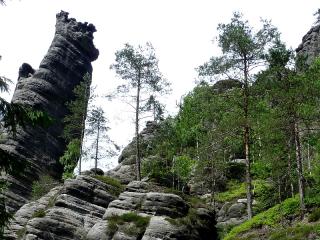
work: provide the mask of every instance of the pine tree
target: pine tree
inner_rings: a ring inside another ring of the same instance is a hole
[[[66,177],[70,177],[76,165],[77,161],[79,161],[79,175],[81,172],[81,166],[82,146],[84,137],[85,123],[87,115],[87,110],[88,102],[90,95],[91,76],[88,73],[84,75],[83,79],[80,84],[75,87],[73,91],[75,99],[71,101],[66,103],[67,109],[69,110],[69,114],[65,116],[64,121],[64,127],[63,136],[66,141],[70,147],[67,148],[64,154],[60,159],[60,161],[64,166],[65,171],[64,176]]]
[[[110,66],[111,69],[114,69],[117,75],[126,82],[122,85],[117,86],[118,93],[128,95],[128,92],[135,91],[134,95],[131,100],[134,104],[129,105],[135,110],[135,126],[136,148],[136,174],[137,180],[141,180],[141,157],[139,129],[140,127],[141,114],[146,110],[145,103],[153,93],[163,93],[167,90],[169,85],[160,72],[158,66],[158,59],[156,58],[154,49],[151,43],[147,43],[145,47],[139,46],[135,48],[129,44],[125,44],[125,47],[115,53],[116,57],[115,63]]]
[[[106,133],[110,128],[106,125],[108,121],[106,117],[104,116],[105,114],[102,108],[100,107],[93,107],[93,109],[89,111],[87,122],[88,123],[88,127],[86,130],[86,134],[89,136],[93,136],[94,140],[91,148],[93,151],[93,156],[95,164],[95,170],[97,170],[98,166],[98,162],[101,158],[114,156],[116,153],[117,147],[114,143]]]
[[[248,219],[252,218],[252,182],[251,171],[250,148],[250,92],[250,85],[254,79],[253,70],[264,62],[264,57],[269,46],[278,34],[277,30],[267,20],[262,20],[263,26],[259,31],[255,32],[253,30],[249,25],[247,21],[243,20],[242,15],[238,13],[234,13],[230,23],[226,24],[219,24],[218,29],[219,33],[218,42],[223,54],[221,57],[214,57],[208,62],[198,68],[199,74],[201,76],[220,76],[220,77],[239,81],[243,83],[242,92],[242,101],[241,105],[242,111],[241,118],[241,123],[243,130],[244,152],[246,164],[247,205]]]

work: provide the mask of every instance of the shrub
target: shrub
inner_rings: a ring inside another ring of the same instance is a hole
[[[134,212],[130,212],[119,216],[118,215],[114,215],[107,218],[108,222],[108,229],[111,233],[115,233],[121,225],[123,227],[124,232],[130,236],[139,235],[145,232],[147,226],[148,226],[150,219],[150,217],[143,217]],[[128,223],[132,223],[134,225],[127,225]]]
[[[32,187],[31,199],[35,201],[36,200],[37,200],[46,194],[54,187],[58,185],[59,183],[52,178],[52,177],[48,175],[44,175],[40,177],[38,181],[33,182]]]
[[[17,239],[23,239],[27,231],[26,226],[22,227],[24,228],[19,229],[16,233]]]
[[[60,157],[59,162],[63,165],[64,169],[63,178],[64,180],[70,178],[74,178],[74,174],[73,172],[77,164],[77,162],[80,156],[81,142],[79,139],[72,139],[68,144],[63,156]]]
[[[32,218],[41,218],[45,217],[46,214],[45,209],[42,209],[35,211],[32,216]]]
[[[219,193],[216,194],[215,199],[219,202],[224,202],[231,201],[237,198],[241,198],[246,196],[246,192],[245,183],[241,183],[236,181],[230,181],[227,185],[227,191]]]
[[[308,219],[309,222],[314,222],[319,220],[320,218],[320,208],[317,208],[313,210],[309,216]]]
[[[124,187],[120,182],[119,180],[113,178],[108,176],[95,175],[92,177],[108,185],[114,187],[109,189],[110,193],[116,196],[119,196],[121,192],[125,191],[124,190]]]
[[[144,161],[142,161],[141,172],[143,177],[147,176],[153,180],[161,185],[169,187],[173,184],[172,183],[173,176],[165,162],[162,158],[155,156],[155,157],[144,159]]]

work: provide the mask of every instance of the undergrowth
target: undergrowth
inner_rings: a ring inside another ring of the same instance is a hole
[[[290,198],[279,204],[253,217],[253,218],[234,228],[225,236],[224,240],[234,240],[239,239],[238,235],[247,231],[251,229],[257,228],[261,228],[263,226],[268,226],[274,228],[279,227],[282,220],[291,216],[295,216],[299,214],[299,201],[298,196],[294,198]]]
[[[125,191],[124,190],[124,186],[118,180],[108,176],[94,175],[93,177],[98,180],[108,185],[114,187],[109,189],[110,193],[116,196],[119,196],[121,192]]]
[[[42,197],[46,194],[53,188],[59,184],[59,183],[50,176],[48,175],[43,175],[45,176],[41,176],[38,181],[34,181],[32,185],[32,189],[31,198],[33,201],[37,200]]]
[[[144,233],[149,223],[150,219],[150,217],[146,217],[140,216],[136,213],[134,212],[130,212],[119,216],[118,215],[114,215],[107,218],[108,222],[108,228],[109,232],[113,234],[121,227],[121,228],[127,235],[131,236],[135,236],[140,235]]]

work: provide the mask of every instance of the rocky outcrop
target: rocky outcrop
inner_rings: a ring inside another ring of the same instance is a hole
[[[85,239],[84,237],[94,224],[100,220],[104,214],[110,202],[116,199],[116,196],[113,194],[115,187],[102,182],[92,177],[81,175],[75,179],[67,180],[63,186],[56,187],[43,197],[36,201],[26,204],[15,213],[14,218],[7,230],[6,234],[9,239],[35,239],[39,240],[56,239]]]
[[[136,179],[135,171],[136,151],[136,141],[134,137],[133,139],[123,150],[121,154],[118,159],[119,165],[115,168],[107,172],[106,174],[112,177],[119,179],[122,183],[127,184],[131,181]],[[145,128],[141,131],[140,136],[141,146],[142,158],[142,162],[147,156],[147,152],[152,144],[152,140],[154,139],[156,132],[158,126],[156,122],[148,121]]]
[[[310,65],[314,59],[320,55],[320,24],[316,24],[318,25],[313,26],[302,39],[302,43],[300,44],[296,50],[298,56],[299,55],[305,57],[304,61],[305,61],[307,65]]]
[[[132,181],[127,187],[126,191],[121,194],[118,199],[110,203],[102,219],[94,225],[87,235],[88,240],[126,239],[140,239],[145,240],[168,239],[215,239],[214,215],[206,209],[200,208],[191,210],[189,205],[180,197],[173,194],[157,192],[152,192],[153,187],[145,182]],[[138,216],[149,219],[144,229],[137,228],[134,218],[126,220],[125,216],[133,212]],[[118,219],[123,219],[124,222],[116,221]]]
[[[6,232],[7,239],[35,239],[39,240],[58,239],[64,240],[79,239],[93,240],[112,239],[131,239],[135,240],[140,239],[147,240],[166,239],[187,240],[198,239],[216,240],[213,213],[204,208],[192,209],[188,203],[179,196],[170,193],[154,192],[159,189],[151,183],[135,181],[129,183],[124,191],[117,198],[115,194],[119,189],[114,185],[93,176],[80,175],[75,179],[67,180],[63,185],[55,187],[47,194],[36,201],[26,204],[15,213],[14,218]]]
[[[245,203],[239,199],[238,201],[232,203],[232,202],[225,202],[217,213],[217,227],[223,228],[232,227],[238,225],[247,220],[247,214],[246,209],[247,209],[246,205],[246,201]]]
[[[27,167],[23,176],[18,177],[7,176],[10,183],[10,190],[6,193],[8,210],[13,213],[28,200],[32,182],[37,179],[40,175],[47,174],[59,179],[62,173],[62,168],[57,161],[64,151],[66,144],[62,138],[63,124],[62,120],[67,113],[65,103],[74,98],[73,91],[74,87],[80,83],[86,73],[92,74],[92,69],[91,62],[97,59],[99,53],[93,43],[93,34],[96,30],[92,24],[78,22],[72,18],[68,18],[68,13],[62,11],[56,15],[56,29],[53,41],[46,55],[42,61],[38,70],[34,71],[32,67],[28,64],[24,63],[19,70],[19,77],[13,97],[11,102],[22,104],[47,113],[53,120],[53,124],[48,128],[28,126],[24,129],[19,129],[15,137],[8,137],[8,139],[0,144],[0,149],[9,152],[11,156],[21,163],[26,163]]]

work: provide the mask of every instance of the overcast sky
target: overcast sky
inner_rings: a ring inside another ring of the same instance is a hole
[[[172,84],[173,94],[165,99],[165,103],[169,112],[174,113],[176,104],[182,96],[192,90],[197,75],[194,69],[219,52],[213,41],[217,35],[216,28],[219,23],[228,22],[234,11],[241,11],[253,27],[259,27],[259,17],[270,19],[282,34],[282,40],[286,42],[288,47],[297,48],[304,34],[308,31],[315,20],[313,13],[320,7],[319,0],[266,0],[262,1],[254,0],[222,0],[218,1],[210,0],[103,0],[7,0],[7,5],[0,8],[0,27],[1,31],[0,44],[0,54],[3,58],[0,62],[0,73],[16,82],[18,69],[23,62],[27,62],[37,69],[48,49],[54,36],[55,14],[63,10],[68,12],[79,21],[93,23],[98,30],[94,35],[94,43],[100,51],[100,56],[93,64],[93,84],[97,85],[99,94],[103,94],[115,88],[117,81],[114,74],[109,68],[110,64],[114,62],[114,55],[115,51],[122,48],[124,43],[128,42],[134,45],[150,41],[156,50],[156,54],[159,60],[160,70]],[[125,145],[133,137],[134,129],[128,113],[119,103],[99,100],[109,117],[111,129],[110,135],[119,145]],[[100,166],[102,167],[107,163],[103,162]],[[89,162],[88,167],[93,165]]]

